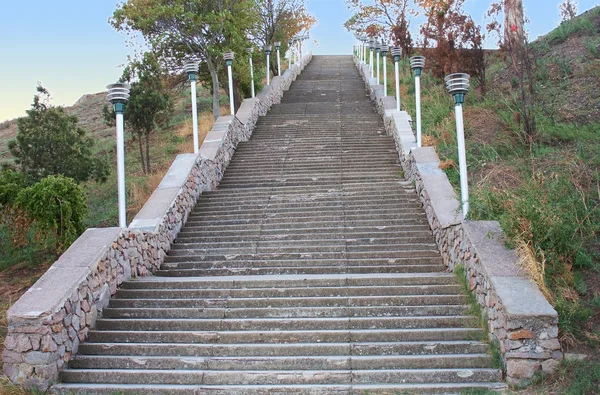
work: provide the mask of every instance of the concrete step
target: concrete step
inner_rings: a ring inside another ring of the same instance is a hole
[[[133,308],[105,308],[103,312],[103,318],[114,318],[171,319],[182,319],[186,318],[195,319],[208,318],[206,319],[261,318],[304,318],[343,317],[376,317],[380,316],[391,317],[445,316],[461,315],[466,313],[469,307],[465,305],[443,305],[427,306],[421,305],[419,306],[372,306],[350,307],[280,307],[252,308],[248,307],[240,308],[223,308],[215,307],[198,309],[194,308],[143,308],[139,307]]]
[[[180,233],[181,237],[232,237],[232,238],[249,236],[255,238],[260,236],[263,240],[275,239],[313,237],[319,237],[332,236],[337,239],[342,235],[345,237],[373,238],[382,237],[392,237],[427,233],[431,235],[431,230],[428,224],[389,225],[345,226],[341,223],[336,226],[324,226],[286,229],[280,228],[263,229],[259,226],[235,225],[237,226],[213,226],[209,228],[202,226],[186,226]]]
[[[461,315],[450,316],[391,317],[365,317],[321,318],[251,318],[243,319],[239,318],[231,319],[112,319],[101,318],[97,322],[97,329],[102,330],[135,330],[139,328],[158,331],[189,330],[237,331],[242,330],[316,330],[367,329],[419,328],[470,327],[476,325],[476,320],[473,316]]]
[[[284,297],[310,297],[363,296],[422,295],[460,294],[461,290],[460,286],[453,284],[446,285],[422,285],[400,286],[367,286],[325,287],[270,288],[242,289],[221,289],[217,288],[209,289],[154,289],[134,290],[122,289],[117,292],[116,297],[126,299],[148,298],[153,299],[176,299],[187,298],[191,299],[208,298],[261,298]]]
[[[225,386],[213,385],[148,384],[103,384],[84,383],[77,384],[67,383],[55,385],[52,390],[57,394],[71,395],[75,393],[83,393],[91,395],[102,395],[119,393],[159,395],[170,394],[199,394],[208,393],[216,395],[242,395],[289,394],[302,395],[315,394],[328,395],[332,394],[341,395],[362,395],[366,394],[379,395],[402,394],[459,394],[465,391],[483,391],[487,389],[501,390],[506,388],[505,384],[497,382],[487,382],[475,383],[466,382],[462,383],[438,383],[416,384],[365,384],[331,385],[232,385]]]
[[[342,288],[355,287],[372,287],[426,285],[455,285],[456,283],[453,275],[445,273],[435,274],[402,274],[394,275],[380,274],[358,275],[312,275],[264,276],[243,276],[206,279],[202,278],[180,279],[163,279],[155,277],[144,277],[123,283],[122,289],[188,289],[192,290],[207,289],[219,289],[242,290],[270,288],[282,288],[301,287],[305,288],[324,287]]]
[[[278,212],[284,213],[291,212],[302,212],[314,210],[324,211],[331,210],[347,210],[369,212],[386,211],[422,210],[421,204],[415,200],[413,201],[407,199],[403,200],[393,200],[386,202],[378,202],[375,207],[371,200],[367,201],[341,201],[332,199],[319,202],[286,202],[268,201],[268,209]],[[249,207],[239,206],[232,207],[222,202],[221,204],[217,201],[211,203],[201,201],[195,208],[191,215],[201,215],[206,213],[217,214],[231,214],[229,215],[241,214],[264,213],[267,209],[267,205],[262,205],[258,204],[254,207],[247,205]]]
[[[412,355],[376,356],[304,356],[282,357],[277,356],[225,357],[205,357],[129,356],[81,355],[72,360],[70,367],[74,369],[124,369],[177,370],[235,370],[239,371],[252,370],[328,370],[351,369],[367,370],[376,369],[450,369],[473,368],[487,368],[491,362],[491,357],[484,353],[480,354]]]
[[[163,265],[162,270],[157,270],[154,274],[158,276],[169,277],[204,276],[208,277],[213,276],[257,275],[310,274],[315,274],[346,273],[350,274],[365,273],[371,273],[375,271],[379,273],[430,273],[441,272],[444,268],[440,265],[428,265],[424,266],[412,265],[402,265],[374,266],[318,266],[308,267],[280,266],[248,267],[247,268],[235,267],[193,268],[175,268]]]
[[[367,216],[350,212],[344,213],[304,213],[275,215],[274,213],[268,213],[262,216],[256,215],[242,217],[234,216],[223,216],[221,219],[216,216],[198,216],[190,217],[187,223],[191,225],[202,224],[208,225],[245,224],[277,224],[281,223],[288,224],[293,223],[293,227],[298,223],[304,225],[318,222],[321,223],[335,223],[341,221],[353,223],[358,223],[367,222],[372,223],[376,222],[382,225],[386,225],[400,222],[404,223],[417,222],[422,222],[426,220],[425,213],[405,212],[395,212],[376,214],[372,214]]]
[[[312,239],[291,237],[290,235],[282,235],[276,238],[252,239],[241,240],[237,238],[215,238],[199,237],[190,235],[182,238],[178,238],[174,244],[179,246],[198,245],[202,245],[206,248],[240,247],[255,246],[267,247],[290,246],[298,246],[309,245],[313,246],[322,245],[333,245],[370,246],[373,248],[379,248],[386,245],[401,243],[427,243],[432,241],[432,236],[424,231],[422,234],[417,233],[414,235],[399,235],[395,237],[382,237],[360,238],[354,237],[350,235],[346,238],[334,234],[327,238],[316,238]]]
[[[229,260],[216,260],[212,261],[200,260],[194,257],[167,257],[161,269],[199,269],[222,268],[240,268],[247,269],[267,267],[292,267],[307,268],[322,266],[359,267],[371,267],[369,274],[376,273],[376,268],[384,269],[391,266],[438,266],[437,272],[445,272],[447,269],[439,267],[442,263],[441,257],[437,256],[431,257],[388,258],[366,259],[296,259],[292,260],[278,259],[264,259],[242,260],[233,261]],[[426,274],[430,274],[431,270],[427,270]]]
[[[291,252],[250,253],[238,253],[214,254],[197,250],[189,250],[175,249],[169,252],[170,262],[175,258],[179,258],[178,262],[223,261],[237,261],[266,260],[273,259],[294,261],[304,259],[374,259],[376,258],[395,259],[425,257],[430,258],[434,258],[439,257],[439,253],[436,249],[424,247],[418,248],[411,246],[411,250],[392,251],[344,252],[345,251],[331,252]]]
[[[489,348],[482,340],[485,336],[482,328],[439,328],[393,329],[335,330],[283,331],[148,331],[141,330],[129,331],[103,331],[93,330],[89,332],[89,342],[82,344],[86,354],[102,355],[102,346],[97,346],[93,351],[84,348],[95,343],[171,343],[179,345],[195,344],[250,344],[255,348],[259,344],[266,344],[273,348],[282,347],[282,355],[286,355],[285,349],[295,344],[312,343],[316,344],[333,343],[386,343],[373,348],[373,353],[388,349],[393,343],[395,352],[404,355],[414,355],[444,353],[482,353]],[[308,351],[301,352],[301,348],[296,348],[301,355],[306,355]],[[109,350],[116,345],[104,347]],[[185,346],[178,349],[184,350]]]
[[[270,385],[293,384],[339,384],[362,383],[435,383],[458,382],[494,382],[502,379],[501,372],[495,369],[473,368],[467,370],[459,369],[422,369],[372,370],[277,370],[270,371],[238,370],[155,370],[129,369],[125,370],[113,369],[69,369],[62,372],[62,381],[67,383],[72,382],[84,381],[90,383],[125,383],[144,384],[231,385],[266,384]]]
[[[337,307],[370,306],[409,306],[457,305],[466,303],[466,297],[462,295],[450,295],[400,296],[350,297],[319,297],[291,298],[247,298],[189,299],[121,299],[113,298],[110,302],[110,308],[153,308],[157,307],[168,308],[210,308],[214,307],[231,308],[244,308],[311,307]]]

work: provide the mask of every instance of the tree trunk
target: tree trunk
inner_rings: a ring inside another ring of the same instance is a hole
[[[151,171],[150,160],[150,131],[146,131],[145,137],[146,151],[146,168],[148,175]]]
[[[504,4],[505,20],[505,30],[504,35],[505,45],[512,51],[517,51],[518,46],[523,45],[524,39],[524,17],[522,0],[505,0]]]
[[[233,86],[234,104],[234,108],[236,112],[240,108],[241,104],[242,100],[243,102],[242,92],[238,78],[234,78],[233,81]]]
[[[213,95],[213,115],[215,120],[219,119],[220,113],[220,88],[218,75],[215,67],[210,58],[207,58],[206,62],[211,76],[212,81]]]
[[[141,132],[137,132],[137,137],[139,149],[141,163],[141,167],[144,174],[146,174],[146,171],[144,153],[142,139],[142,134]]]

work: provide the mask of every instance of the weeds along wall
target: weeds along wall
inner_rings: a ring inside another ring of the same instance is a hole
[[[369,92],[384,120],[386,131],[395,140],[401,164],[408,179],[413,181],[444,262],[448,269],[453,271],[458,267],[465,268],[458,271],[465,273],[468,284],[482,310],[483,324],[492,346],[500,352],[507,383],[517,386],[529,385],[538,372],[551,373],[557,367],[563,355],[558,337],[558,315],[536,285],[520,273],[516,252],[506,248],[500,224],[495,221],[470,221],[463,218],[460,202],[446,175],[440,168],[440,161],[433,147],[417,148],[410,117],[406,111],[396,111],[396,98],[383,96],[383,85],[376,85],[376,80],[370,77],[369,66],[357,60],[356,64]]]
[[[202,144],[199,154],[186,154],[178,155],[160,184],[127,229],[115,228],[87,229],[49,269],[8,311],[8,328],[3,355],[3,371],[12,382],[31,388],[45,390],[59,379],[59,373],[65,365],[77,352],[80,343],[84,341],[119,285],[133,277],[145,276],[160,267],[173,242],[184,225],[202,192],[214,190],[219,184],[239,142],[249,140],[259,116],[266,115],[271,106],[280,102],[284,93],[312,58],[310,53],[280,77],[274,77],[270,85],[265,87],[256,98],[244,100],[235,116],[223,116],[218,119]]]

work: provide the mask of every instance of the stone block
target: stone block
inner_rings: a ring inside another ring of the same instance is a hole
[[[541,370],[541,363],[539,360],[519,359],[510,359],[506,361],[507,377],[522,382],[533,378],[536,373]]]

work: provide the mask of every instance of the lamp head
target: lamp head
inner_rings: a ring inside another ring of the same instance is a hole
[[[414,56],[410,58],[410,66],[411,68],[414,72],[415,76],[420,76],[422,71],[425,66],[425,57],[423,56]]]
[[[125,83],[115,83],[107,86],[108,92],[107,98],[113,105],[116,113],[123,113],[125,104],[129,100],[130,94],[130,85]]]
[[[196,74],[198,73],[199,67],[200,62],[195,60],[188,60],[184,65],[184,70],[188,75],[191,81],[194,81],[196,78]]]
[[[391,54],[393,57],[395,62],[398,62],[400,59],[402,55],[402,48],[397,46],[391,48]]]
[[[470,85],[469,82],[470,78],[469,74],[463,73],[456,73],[448,75],[444,79],[447,91],[454,96],[456,106],[457,105],[462,105],[464,102],[464,96],[468,93]]]
[[[230,52],[226,52],[223,54],[223,58],[225,59],[227,65],[230,66],[231,66],[234,58],[234,52],[228,51]]]

